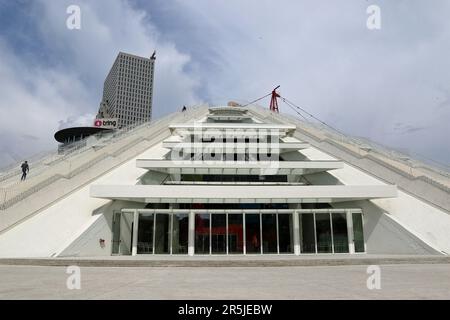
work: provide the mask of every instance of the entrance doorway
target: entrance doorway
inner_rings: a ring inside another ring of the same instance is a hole
[[[112,255],[117,255],[121,254],[120,249],[120,243],[121,245],[120,236],[120,232],[121,212],[117,211],[113,213],[112,230]]]
[[[175,213],[171,214],[161,213],[139,213],[137,245],[137,254],[187,254],[188,250],[188,215]]]
[[[365,245],[363,229],[363,220],[362,213],[353,212],[352,214],[353,226],[353,239],[355,251],[355,253],[365,252]]]
[[[195,254],[263,254],[294,253],[293,226],[292,214],[270,213],[200,213],[195,215]]]

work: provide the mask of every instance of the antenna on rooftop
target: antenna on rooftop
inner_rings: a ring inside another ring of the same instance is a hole
[[[156,50],[155,50],[150,58],[150,59],[155,60],[156,58]]]

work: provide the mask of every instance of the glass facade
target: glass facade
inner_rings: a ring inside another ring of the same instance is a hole
[[[361,212],[327,212],[322,209],[317,212],[283,213],[271,212],[257,213],[201,213],[193,214],[194,219],[192,235],[194,254],[294,254],[294,213],[298,218],[298,246],[300,254],[335,253],[365,252],[365,247],[363,227],[363,216]],[[189,213],[139,213],[136,248],[136,254],[188,254],[189,248]],[[120,214],[115,214],[113,224],[113,241],[112,254],[118,254],[118,243],[124,241],[131,244],[133,240],[133,221],[130,217],[121,221]],[[120,228],[126,227],[130,232],[130,237],[118,237],[120,223]],[[352,240],[354,250],[350,250]]]
[[[350,253],[348,229],[349,231],[349,225],[347,219],[347,214],[344,212],[336,212],[331,213],[301,213],[299,216],[299,227],[300,249],[301,253]],[[352,213],[354,238],[355,252],[365,252],[364,238],[363,234],[362,213]]]
[[[137,254],[171,254],[187,254],[188,246],[188,214],[161,214],[139,214],[139,218],[137,244]]]
[[[195,254],[227,254],[261,254],[294,253],[293,226],[293,221],[292,214],[265,214],[233,214],[196,214],[196,233]],[[211,239],[210,249],[206,239]],[[211,229],[206,228],[210,221]]]

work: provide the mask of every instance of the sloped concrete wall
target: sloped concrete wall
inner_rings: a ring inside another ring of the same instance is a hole
[[[89,192],[90,184],[101,184],[132,185],[137,183],[139,178],[145,173],[145,169],[136,168],[136,158],[159,158],[169,150],[162,148],[162,142],[153,147],[65,197],[56,203],[0,235],[0,257],[49,257],[59,255],[75,241],[79,241],[72,246],[72,252],[83,255],[85,249],[87,253],[100,254],[99,249],[95,247],[99,245],[97,236],[106,239],[105,244],[110,245],[110,230],[111,210],[106,211],[110,214],[97,222],[96,215],[101,215],[101,208],[107,208],[111,201],[107,200],[91,198]],[[110,246],[100,252],[107,252],[109,256],[111,252]],[[93,223],[91,231],[82,236],[84,232],[90,228]]]
[[[363,209],[364,238],[366,245],[366,252],[369,254],[392,254],[399,255],[403,254],[414,255],[428,255],[433,254],[438,255],[443,254],[427,244],[405,228],[400,224],[390,215],[370,201],[365,200],[350,203],[346,202],[334,204],[333,207],[338,208],[344,208],[355,207]]]
[[[111,226],[112,215],[108,214],[101,214],[96,216],[94,222],[90,222],[90,226],[74,241],[62,252],[56,255],[62,257],[75,256],[107,256],[111,254],[112,233]],[[105,239],[105,245],[101,246],[99,239]]]
[[[72,239],[68,240],[69,245],[56,255],[62,257],[66,257],[83,256],[87,257],[102,256],[108,256],[112,254],[112,242],[113,216],[114,212],[119,211],[123,208],[143,208],[144,204],[122,201],[110,201],[105,205],[96,210],[92,220],[87,223],[85,228],[82,228],[81,232]],[[131,254],[131,231],[133,220],[132,215],[122,215],[121,220],[121,254]],[[105,239],[104,246],[100,246],[100,239]]]

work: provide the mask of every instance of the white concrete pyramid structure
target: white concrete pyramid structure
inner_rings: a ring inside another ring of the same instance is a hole
[[[108,136],[95,139],[64,155],[52,154],[31,163],[30,178],[19,184],[15,169],[0,175],[0,257],[49,257],[159,254],[166,255],[228,255],[277,254],[281,255],[332,254],[428,254],[445,255],[450,253],[450,173],[422,163],[407,160],[379,147],[337,134],[325,128],[255,106],[241,107],[217,107],[199,106],[167,116],[157,121],[122,130]]]

